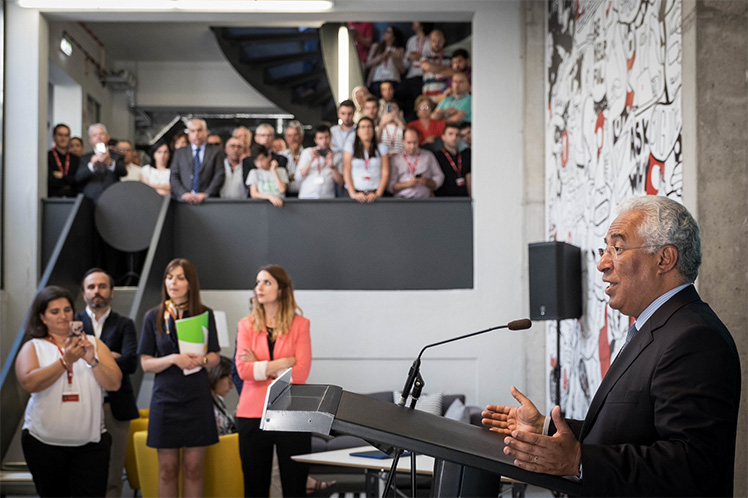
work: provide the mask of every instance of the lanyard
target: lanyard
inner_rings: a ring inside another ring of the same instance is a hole
[[[317,164],[318,174],[321,175],[322,173],[322,159],[319,155],[317,158]],[[331,153],[331,150],[330,152],[327,153]]]
[[[457,173],[458,177],[462,177],[462,156],[458,151],[458,164],[456,165],[449,152],[443,147],[442,151],[445,156],[448,160],[453,170]]]
[[[72,385],[73,377],[73,365],[69,365],[64,368],[66,368],[67,380],[69,385]],[[64,356],[64,353],[62,349],[49,336],[46,336],[46,339],[50,342],[55,345],[60,353],[61,357],[61,360]]]
[[[420,150],[419,152],[416,156],[414,165],[411,163],[406,153],[403,153],[403,156],[410,170],[412,175],[415,175],[418,164],[420,157]]]
[[[364,160],[365,171],[366,169],[367,173],[369,168],[370,156],[369,158],[367,154],[367,156]]]
[[[52,149],[53,155],[55,159],[58,169],[63,172],[64,175],[67,175],[69,171],[70,159],[70,155],[69,153],[65,155],[65,165],[64,170],[61,161],[58,154],[55,149]]]

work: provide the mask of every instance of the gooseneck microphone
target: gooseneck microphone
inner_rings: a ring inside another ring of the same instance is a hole
[[[426,349],[433,347],[475,336],[499,329],[522,330],[530,328],[532,324],[530,319],[525,318],[512,321],[507,324],[493,327],[487,329],[429,344],[423,347],[411,366],[404,386],[400,400],[397,404],[401,407],[405,405],[407,398],[410,394],[414,383],[419,373],[421,357]]]

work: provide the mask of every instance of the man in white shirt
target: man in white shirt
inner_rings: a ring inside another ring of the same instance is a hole
[[[241,139],[236,137],[232,137],[227,140],[224,152],[225,152],[224,166],[225,176],[224,183],[220,191],[220,197],[226,199],[247,199],[247,190],[245,184],[246,180],[243,175],[242,162],[242,158],[244,147]]]
[[[346,142],[354,136],[355,132],[354,113],[355,115],[355,103],[351,100],[344,100],[340,105],[338,109],[338,118],[339,124],[330,128],[331,136],[331,146],[333,150],[340,152],[344,150]]]
[[[127,171],[127,175],[120,180],[122,181],[140,181],[142,168],[139,162],[138,152],[133,146],[132,142],[128,140],[121,140],[117,142],[116,147],[119,153],[123,155]]]
[[[303,150],[296,173],[296,179],[300,186],[299,199],[329,199],[335,197],[335,186],[343,186],[343,176],[341,172],[342,158],[342,152],[331,150],[331,138],[330,129],[327,124],[320,124],[315,127],[315,143],[316,147]]]
[[[435,189],[439,188],[444,180],[444,175],[433,153],[419,148],[419,136],[417,130],[410,128],[406,128],[403,137],[403,153],[391,155],[391,171],[388,189],[395,197],[408,198],[425,198],[432,197]]]

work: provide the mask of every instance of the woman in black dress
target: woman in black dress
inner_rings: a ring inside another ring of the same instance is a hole
[[[218,442],[215,418],[213,413],[211,389],[206,369],[219,363],[219,348],[213,311],[201,304],[197,274],[193,265],[186,259],[173,259],[166,268],[162,290],[162,300],[159,306],[148,311],[145,316],[138,350],[144,372],[156,373],[150,409],[147,445],[158,449],[159,473],[158,496],[178,496],[178,478],[180,470],[180,448],[182,452],[183,497],[202,497],[203,485],[203,463],[205,447]],[[199,315],[208,312],[208,331],[207,350],[205,354],[179,353],[175,320]],[[187,375],[183,371],[200,367],[199,371]]]

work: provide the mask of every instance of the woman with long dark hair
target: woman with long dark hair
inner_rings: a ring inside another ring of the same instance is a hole
[[[367,85],[372,94],[381,97],[380,88],[381,83],[385,81],[392,81],[395,88],[401,80],[401,75],[404,71],[405,67],[404,62],[404,38],[401,31],[397,27],[390,25],[386,29],[382,35],[382,41],[373,45],[370,50],[368,56],[365,66],[369,71]]]
[[[303,317],[294,297],[292,281],[284,269],[276,265],[269,265],[261,268],[257,274],[250,315],[238,323],[236,366],[239,376],[244,380],[237,409],[237,423],[246,497],[267,497],[270,490],[273,448],[277,452],[284,496],[291,497],[305,496],[309,465],[293,461],[292,456],[311,452],[311,439],[309,433],[261,431],[260,424],[267,389],[272,380],[289,368],[293,367],[292,383],[304,384],[309,376],[311,359],[310,321]]]
[[[344,178],[350,197],[361,203],[370,203],[383,195],[388,182],[390,169],[389,162],[388,149],[386,145],[377,143],[373,121],[367,117],[363,117],[359,122],[356,129],[356,134],[352,145],[347,145],[344,154]]]
[[[32,338],[25,343],[16,357],[15,370],[21,387],[31,395],[26,408],[21,438],[23,452],[39,496],[104,496],[106,492],[111,442],[111,437],[105,430],[103,412],[103,389],[115,391],[120,388],[122,374],[107,346],[94,336],[84,334],[82,322],[74,322],[74,300],[68,289],[50,285],[38,293],[33,302],[25,330]]]
[[[181,450],[181,470],[183,478],[183,497],[202,497],[203,487],[203,463],[205,447],[218,442],[210,384],[206,369],[218,364],[220,351],[213,312],[201,303],[198,277],[194,266],[186,259],[177,258],[171,261],[165,269],[160,304],[146,313],[138,349],[143,371],[156,374],[150,408],[147,445],[158,450],[159,473],[158,496],[178,496]],[[188,352],[180,353],[176,321],[208,312],[207,351],[202,355]]]
[[[152,151],[152,165],[147,165],[142,168],[141,173],[141,181],[156,190],[161,196],[169,196],[171,193],[170,179],[171,171],[169,167],[171,155],[171,151],[167,143],[162,143]]]

